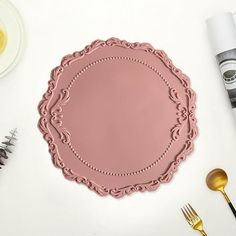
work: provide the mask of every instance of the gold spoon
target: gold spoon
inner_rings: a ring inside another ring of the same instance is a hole
[[[206,176],[206,181],[207,185],[211,190],[216,191],[220,191],[223,195],[228,203],[235,217],[236,217],[236,211],[234,207],[226,193],[224,189],[227,184],[228,180],[228,178],[226,173],[224,170],[217,168],[208,173],[207,178]]]

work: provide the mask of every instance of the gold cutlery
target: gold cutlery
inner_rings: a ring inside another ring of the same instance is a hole
[[[236,211],[234,207],[226,193],[224,189],[227,184],[228,180],[228,178],[226,173],[224,170],[217,168],[208,173],[207,178],[206,176],[206,181],[207,185],[211,190],[215,191],[219,191],[222,193],[231,209],[235,217],[236,217]]]
[[[203,223],[201,219],[196,212],[191,206],[189,203],[188,205],[186,205],[182,208],[181,209],[185,218],[190,225],[193,229],[198,231],[201,232],[202,235],[207,236],[207,235],[203,229]]]

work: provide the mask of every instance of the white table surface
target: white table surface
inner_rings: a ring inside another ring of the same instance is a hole
[[[236,11],[236,0],[203,0],[199,1],[179,0],[174,1],[154,0],[128,0],[124,1],[102,0],[66,0],[12,0],[23,16],[26,33],[26,48],[20,64],[8,75],[0,81],[0,139],[16,126],[19,131],[17,146],[6,165],[0,172],[0,235],[7,236],[119,236],[197,235],[188,225],[181,214],[180,207],[188,201],[193,205],[204,220],[205,228],[209,235],[218,236],[224,235],[233,236],[236,232],[236,221],[223,198],[220,194],[208,190],[205,183],[205,177],[208,171],[216,167],[224,168],[229,175],[228,194],[236,206],[236,120],[233,116],[226,92],[210,48],[206,32],[205,19],[222,11]],[[197,95],[197,119],[200,133],[195,143],[195,150],[181,166],[171,182],[161,186],[156,192],[136,193],[118,200],[111,197],[100,197],[82,185],[65,180],[60,171],[53,166],[48,151],[48,147],[37,127],[38,118],[37,105],[46,89],[51,69],[59,64],[62,56],[81,49],[95,39],[106,39],[112,36],[131,41],[149,42],[157,48],[164,49],[177,66],[183,70],[191,79],[191,84]]]

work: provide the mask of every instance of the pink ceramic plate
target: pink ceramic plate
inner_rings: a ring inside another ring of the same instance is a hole
[[[106,41],[97,40],[83,50],[64,57],[60,66],[55,68],[52,72],[48,88],[39,106],[40,118],[39,127],[49,145],[49,149],[55,166],[61,168],[65,177],[78,183],[83,183],[101,195],[111,194],[117,198],[136,191],[154,190],[162,183],[170,181],[178,166],[193,149],[193,141],[197,132],[195,116],[195,95],[190,87],[188,77],[174,66],[163,51],[156,50],[148,43],[130,43],[113,38]]]

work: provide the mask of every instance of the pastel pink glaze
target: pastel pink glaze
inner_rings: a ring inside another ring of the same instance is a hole
[[[40,118],[39,127],[49,145],[49,150],[52,156],[53,163],[62,170],[66,178],[84,184],[101,195],[111,194],[117,198],[136,191],[155,190],[162,182],[169,182],[178,166],[193,149],[193,140],[197,133],[196,120],[194,115],[195,109],[195,95],[189,84],[187,76],[174,66],[163,51],[156,50],[148,43],[130,43],[114,38],[105,41],[97,40],[83,50],[67,56],[62,59],[61,65],[52,71],[48,89],[39,106]]]

